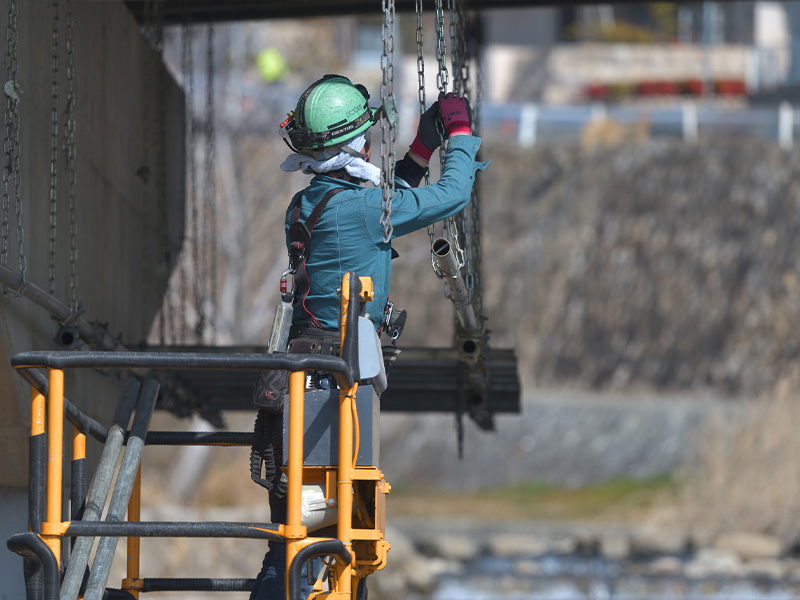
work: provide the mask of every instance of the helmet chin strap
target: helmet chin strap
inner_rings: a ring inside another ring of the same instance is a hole
[[[348,146],[345,145],[339,149],[341,151],[354,157],[366,160],[366,153],[359,151],[354,150]]]

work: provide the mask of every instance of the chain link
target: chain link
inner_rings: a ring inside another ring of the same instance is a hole
[[[68,190],[70,221],[69,225],[70,241],[70,314],[76,316],[79,312],[79,305],[77,301],[77,244],[76,199],[75,136],[76,121],[75,117],[76,95],[74,83],[75,73],[73,29],[74,24],[73,5],[73,0],[67,0],[67,34],[65,43],[67,55],[67,102],[63,117],[63,149],[68,182]]]
[[[449,83],[449,74],[446,62],[446,56],[447,52],[444,31],[444,15],[443,11],[442,0],[435,0],[436,13],[435,20],[437,39],[436,55],[438,64],[437,83],[437,88],[442,94],[446,94]]]
[[[381,120],[381,157],[383,179],[382,184],[382,211],[380,221],[383,231],[383,242],[387,243],[391,240],[393,229],[391,222],[391,207],[395,189],[395,181],[394,177],[396,148],[396,106],[394,92],[394,27],[395,5],[394,0],[383,0],[383,13],[384,17],[382,31],[383,52],[381,58],[382,81],[380,90],[382,102],[387,114],[385,118]]]
[[[49,293],[55,296],[56,244],[57,194],[58,127],[58,65],[59,31],[58,0],[52,0],[52,51],[51,62],[52,66],[51,81],[51,141],[50,164],[50,225],[49,248]]]
[[[419,112],[421,118],[426,110],[425,69],[424,60],[423,15],[423,4],[422,0],[416,0],[415,6],[416,12],[416,38],[417,60],[418,88],[418,92]],[[432,246],[435,240],[436,232],[436,223],[427,226],[427,230],[431,246]],[[425,169],[424,180],[426,186],[430,184],[430,177],[429,170]],[[434,264],[433,255],[431,257],[432,265]]]
[[[16,297],[21,295],[26,285],[26,261],[24,253],[24,233],[22,217],[20,154],[20,132],[19,95],[21,91],[17,80],[18,70],[18,32],[17,28],[18,4],[15,0],[9,0],[6,31],[7,39],[7,52],[5,60],[7,80],[4,86],[6,97],[4,152],[3,185],[3,222],[0,234],[2,241],[2,250],[0,254],[0,264],[6,266],[8,262],[8,253],[10,196],[9,185],[13,177],[15,201],[16,231],[18,250],[18,262],[21,278],[21,286],[14,292],[10,292],[4,285],[4,293]]]
[[[460,75],[461,59],[461,45],[459,42],[460,35],[463,31],[461,25],[458,21],[458,17],[455,0],[448,0],[449,24],[449,30],[451,53],[452,76],[453,78],[452,86],[454,94],[462,96]]]
[[[166,124],[164,110],[166,99],[166,88],[163,72],[157,71],[156,101],[157,105],[154,111],[156,118],[156,144],[154,176],[156,204],[159,215],[158,220],[158,242],[163,245],[162,259],[158,261],[160,274],[164,283],[164,294],[158,320],[159,341],[162,346],[166,346],[168,331],[173,344],[177,339],[176,326],[172,308],[172,295],[169,278],[170,257],[169,242],[169,234],[167,225],[166,190],[166,174],[165,170],[166,156]],[[162,2],[155,0],[148,0],[145,8],[146,22],[146,37],[155,53],[160,57],[163,53],[164,39],[164,15]]]
[[[201,343],[204,326],[204,315],[202,309],[202,296],[198,270],[200,262],[199,254],[200,250],[198,204],[197,200],[196,131],[194,108],[194,66],[193,57],[194,27],[190,24],[184,24],[181,29],[182,53],[182,68],[186,113],[186,144],[189,164],[187,185],[188,209],[188,234],[185,240],[180,263],[181,300],[181,338],[184,344],[187,340],[187,292],[189,287],[187,270],[192,269],[192,290],[198,318],[195,327],[196,340]]]
[[[205,259],[204,270],[208,275],[207,299],[211,300],[210,305],[212,310],[216,310],[217,279],[217,242],[216,238],[217,228],[216,186],[215,173],[216,149],[215,118],[214,87],[215,76],[214,61],[214,25],[210,23],[207,28],[206,65],[206,108],[205,135],[206,141],[204,194],[205,216]],[[214,319],[210,318],[208,322],[212,346],[215,342]]]
[[[473,186],[471,205],[472,209],[473,241],[471,246],[472,252],[472,262],[471,271],[473,275],[475,294],[475,305],[479,318],[485,321],[485,312],[482,282],[482,259],[480,207],[481,199],[480,177],[476,175],[476,180]],[[476,73],[475,92],[475,100],[473,104],[473,135],[480,136],[481,114],[481,109],[483,105],[484,79],[483,67],[480,54],[480,41],[477,32],[470,30],[471,36],[468,41],[469,57],[468,68],[470,63],[474,64]],[[471,74],[468,69],[465,74],[465,81],[471,81]]]
[[[469,101],[468,90],[468,82],[464,80],[465,72],[464,68],[466,49],[464,27],[463,2],[459,0],[448,0],[448,5],[450,17],[450,31],[452,51],[453,85],[455,93],[464,97]],[[453,219],[457,226],[454,237],[460,265],[464,268],[464,279],[468,294],[468,302],[472,302],[472,293],[474,285],[474,279],[471,267],[471,258],[472,254],[471,243],[471,225],[469,206],[460,212]],[[461,231],[461,238],[456,234]]]
[[[0,241],[2,245],[0,252],[0,263],[5,267],[8,263],[9,217],[10,206],[9,187],[10,174],[13,167],[13,127],[16,104],[18,100],[14,68],[16,61],[16,3],[12,0],[8,5],[8,10],[6,31],[7,51],[5,58],[5,64],[7,79],[5,86],[6,102],[6,108],[4,116],[5,134],[3,148],[4,156],[2,206],[3,216],[2,226],[0,226]]]

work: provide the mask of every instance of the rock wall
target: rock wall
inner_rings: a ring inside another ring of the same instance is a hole
[[[494,346],[515,345],[520,357],[520,373],[526,384],[576,383],[594,388],[677,390],[710,389],[723,394],[754,394],[774,385],[780,378],[794,376],[800,341],[792,326],[800,316],[800,250],[796,242],[800,227],[800,166],[796,154],[782,152],[774,145],[751,141],[730,141],[696,145],[662,141],[586,152],[570,147],[538,147],[526,152],[506,147],[485,148],[485,155],[493,160],[483,179],[483,244],[485,295]]]

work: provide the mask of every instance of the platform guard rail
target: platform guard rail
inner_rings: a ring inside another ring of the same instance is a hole
[[[371,281],[348,273],[343,280],[341,328],[342,356],[259,354],[211,354],[132,352],[24,352],[12,357],[12,365],[31,385],[31,417],[29,479],[28,532],[11,536],[6,546],[23,557],[27,600],[139,598],[140,593],[162,591],[249,591],[254,579],[210,578],[140,578],[139,547],[141,537],[254,538],[287,543],[286,599],[301,600],[299,579],[303,562],[315,556],[332,556],[331,590],[311,593],[334,600],[352,598],[362,577],[384,566],[389,545],[384,539],[385,522],[384,499],[390,488],[377,468],[356,466],[354,456],[358,446],[358,425],[354,407],[358,376],[356,323],[361,304],[371,295]],[[64,396],[65,370],[82,368],[160,371],[181,369],[236,370],[282,369],[290,372],[287,480],[287,523],[197,522],[140,522],[142,453],[145,445],[251,446],[254,434],[245,432],[148,431],[159,388],[156,378],[130,378],[124,385],[109,428],[86,415]],[[307,468],[303,462],[304,392],[306,371],[333,372],[339,384],[339,457],[338,466]],[[324,483],[329,504],[338,508],[337,538],[310,538],[301,520],[302,485],[309,481]],[[62,500],[64,416],[72,424],[71,513],[69,522],[62,519]],[[127,575],[119,589],[106,588],[118,536],[127,538]],[[105,444],[88,495],[86,491],[86,436]],[[373,500],[366,524],[353,522],[353,494]],[[100,541],[87,578],[89,556],[96,536]],[[71,550],[64,538],[75,538]],[[111,485],[119,465],[113,492]]]

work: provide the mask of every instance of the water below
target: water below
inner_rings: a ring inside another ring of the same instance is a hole
[[[800,580],[787,581],[737,577],[721,577],[698,579],[677,575],[656,575],[644,572],[644,563],[620,563],[597,557],[587,558],[571,556],[547,556],[537,559],[522,559],[487,557],[470,564],[464,573],[444,574],[428,600],[800,600]]]

